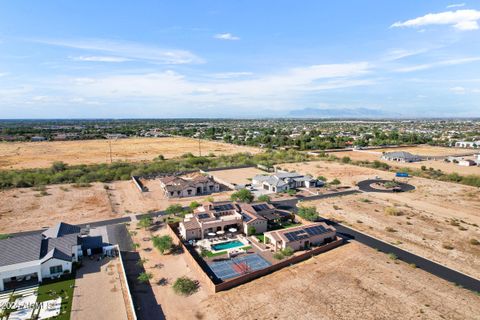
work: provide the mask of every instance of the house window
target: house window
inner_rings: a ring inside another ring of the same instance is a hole
[[[59,266],[54,266],[50,267],[50,274],[53,274],[62,273],[63,271],[62,265],[57,265]]]
[[[192,190],[190,189],[187,190],[188,195],[191,195],[192,194]]]

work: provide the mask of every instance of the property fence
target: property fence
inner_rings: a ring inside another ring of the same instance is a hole
[[[139,177],[135,176],[132,176],[132,180],[137,187],[141,192],[147,192],[148,190],[148,188],[144,186]]]
[[[121,251],[118,245],[115,245],[116,248],[119,256],[119,260],[121,265],[122,271],[121,280],[122,290],[124,297],[126,296],[128,301],[125,301],[125,305],[127,309],[127,316],[128,320],[137,320],[137,318],[130,289],[126,275],[125,267],[124,265],[122,256]]]
[[[224,282],[214,281],[213,275],[208,275],[205,268],[209,268],[206,263],[196,252],[191,252],[191,249],[184,245],[183,241],[175,231],[178,227],[178,223],[173,224],[168,224],[167,229],[172,238],[178,241],[184,252],[188,265],[193,268],[202,279],[210,292],[214,293],[230,289],[239,285],[244,284],[257,278],[267,275],[283,268],[300,262],[308,259],[320,253],[325,252],[339,246],[343,243],[343,239],[336,237],[336,240],[324,245],[317,247],[302,254],[296,255],[265,268],[228,280],[222,281]]]

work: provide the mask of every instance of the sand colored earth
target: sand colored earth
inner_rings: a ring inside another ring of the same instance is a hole
[[[131,181],[119,181],[111,184],[111,192],[112,204],[116,213],[117,212],[126,214],[135,213],[143,213],[151,211],[156,211],[163,210],[172,204],[181,204],[185,206],[189,204],[193,201],[201,202],[207,197],[211,196],[217,201],[225,200],[229,199],[231,194],[234,191],[225,191],[208,195],[180,198],[165,198],[158,179],[151,180],[142,180],[142,181],[149,191],[141,193]]]
[[[110,151],[109,142],[111,143],[112,161],[139,161],[150,160],[162,154],[165,158],[173,158],[189,152],[199,155],[199,139],[179,137],[166,137],[164,138],[134,138],[114,140],[93,140],[71,141],[37,142],[0,142],[0,169],[14,169],[48,167],[55,161],[62,161],[69,164],[83,164],[110,163]],[[212,141],[202,140],[200,144],[202,155],[206,155],[210,153],[217,155],[245,152],[257,153],[261,150],[257,148],[240,146]]]
[[[31,230],[37,230],[44,227],[49,227],[61,221],[76,224],[119,217],[118,215],[113,212],[110,204],[108,195],[102,184],[96,183],[90,187],[84,188],[77,188],[71,185],[60,185],[48,186],[42,196],[42,191],[37,191],[32,188],[20,188],[0,191],[0,233],[10,233]]]
[[[341,220],[365,232],[409,250],[415,253],[476,277],[480,279],[480,271],[477,267],[480,263],[480,246],[470,244],[471,238],[480,241],[480,189],[463,185],[421,178],[414,177],[402,181],[407,182],[415,186],[416,190],[410,192],[393,194],[371,193],[320,200],[314,202],[322,216]],[[351,185],[359,181],[377,176],[387,179],[395,178],[393,173],[350,165],[323,161],[317,161],[306,163],[281,165],[305,173],[310,173],[315,176],[322,175],[329,179],[338,178],[343,184]],[[401,214],[397,216],[385,213],[391,206]],[[386,231],[391,227],[396,231]]]
[[[471,167],[460,166],[456,163],[446,162],[443,160],[427,160],[410,163],[401,163],[393,161],[381,160],[382,152],[402,151],[406,151],[414,154],[418,154],[428,156],[440,156],[447,155],[464,154],[470,150],[462,149],[439,148],[440,150],[435,149],[438,147],[410,147],[412,148],[391,149],[369,150],[354,151],[336,152],[331,154],[341,158],[347,156],[356,161],[365,161],[363,160],[373,161],[377,160],[388,164],[399,169],[402,168],[409,168],[420,169],[424,165],[428,170],[429,167],[448,173],[453,173],[455,172],[462,175],[467,175],[471,174],[480,175],[480,166],[469,166]],[[469,156],[464,158],[473,160],[474,156]]]
[[[204,286],[200,281],[199,290],[193,294],[187,297],[177,295],[171,287],[177,278],[185,276],[198,281],[197,273],[188,266],[182,254],[175,255],[171,254],[161,255],[158,250],[153,248],[152,241],[150,240],[152,236],[162,236],[168,234],[165,227],[152,231],[137,227],[136,223],[132,222],[129,227],[133,242],[137,243],[141,246],[136,250],[139,252],[141,259],[147,259],[144,265],[145,271],[152,274],[152,278],[150,281],[157,303],[160,304],[166,319],[182,320],[185,319],[194,319],[198,312],[198,307],[201,301],[208,297],[208,293],[204,288]]]
[[[253,167],[247,167],[249,168],[232,169],[226,170],[212,171],[208,173],[221,181],[224,181],[228,183],[239,185],[243,185],[251,183],[252,178],[257,175],[267,174],[266,172]]]
[[[127,181],[118,181],[106,184],[98,183],[92,183],[90,187],[78,188],[68,184],[47,186],[44,193],[38,189],[32,188],[19,188],[0,191],[0,233],[10,233],[33,230],[51,226],[61,221],[76,224],[98,221],[120,217],[136,213],[164,210],[170,205],[179,203],[185,206],[194,201],[202,202],[207,196],[168,199],[163,196],[158,180],[145,180],[145,185],[149,188],[149,192],[142,193],[136,187],[131,180]],[[219,192],[211,195],[216,201],[228,200],[232,191]]]
[[[233,289],[219,293],[202,301],[198,309],[197,319],[364,319],[478,319],[478,308],[480,297],[469,291],[454,286],[454,285],[404,263],[390,258],[385,254],[353,242],[317,256],[305,262],[297,264]]]

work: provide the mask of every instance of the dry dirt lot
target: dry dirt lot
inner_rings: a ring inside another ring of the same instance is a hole
[[[109,140],[84,140],[78,141],[32,142],[0,142],[0,169],[13,169],[47,167],[55,161],[61,160],[69,164],[89,164],[110,162],[109,147]],[[111,140],[112,154],[113,161],[139,161],[150,160],[162,154],[165,158],[172,158],[190,152],[198,156],[199,148],[199,141],[195,139],[179,137],[167,137],[165,138],[138,138]],[[202,140],[201,145],[202,156],[211,153],[217,155],[244,152],[256,153],[261,152],[258,148],[239,146],[218,142]]]
[[[183,205],[187,205],[193,201],[201,202],[202,201],[209,196],[213,197],[216,201],[226,200],[230,198],[232,191],[227,191],[200,196],[180,198],[166,198],[161,190],[159,181],[155,179],[153,180],[143,180],[144,185],[148,188],[149,192],[140,192],[131,181],[119,181],[111,184],[111,192],[112,204],[116,212],[123,213],[139,213],[143,212],[163,210],[172,204],[178,203]]]
[[[366,193],[359,195],[319,200],[313,203],[318,207],[320,215],[341,220],[357,228],[415,253],[476,277],[480,279],[480,271],[477,267],[480,263],[480,246],[469,244],[472,238],[480,240],[480,189],[463,185],[414,177],[405,181],[414,185],[417,189],[411,192],[394,194]],[[331,162],[318,161],[305,164],[295,164],[281,165],[305,173],[310,173],[315,176],[322,175],[329,179],[338,178],[343,184],[351,185],[359,181],[377,176],[387,179],[392,179],[394,174],[373,169]],[[397,210],[398,213],[388,214],[387,210]],[[387,228],[393,228],[396,232],[392,230],[387,232]],[[392,207],[396,209],[385,209]]]
[[[410,163],[402,163],[391,161],[381,160],[382,151],[386,152],[399,151],[406,151],[412,153],[430,156],[451,155],[460,154],[460,151],[467,152],[469,150],[461,149],[439,148],[441,150],[436,150],[437,147],[409,147],[411,148],[393,149],[367,150],[357,151],[334,152],[336,153],[330,153],[340,158],[346,156],[350,157],[353,160],[362,161],[366,160],[371,161],[377,160],[388,164],[397,168],[412,168],[419,169],[423,166],[430,168],[439,169],[447,173],[457,173],[463,175],[473,174],[480,175],[480,167],[476,166],[466,167],[453,163],[446,162],[442,160],[428,160]],[[467,159],[474,159],[471,157],[464,157]]]
[[[45,189],[46,194],[42,196],[41,191],[36,191],[31,188],[20,188],[0,191],[0,233],[10,233],[22,231],[33,230],[51,226],[61,221],[75,224],[119,217],[113,212],[109,203],[109,198],[102,184],[97,183],[87,188],[77,188],[70,185],[59,185],[49,186]]]
[[[393,260],[384,254],[354,242],[317,256],[307,261],[284,269],[228,291],[221,292],[202,301],[196,319],[360,319],[364,320],[373,319],[478,319],[478,308],[480,297],[475,294],[401,262]]]
[[[380,152],[404,151],[424,156],[446,156],[462,154],[468,153],[473,151],[471,149],[459,148],[455,148],[441,147],[425,145],[418,145],[420,146],[410,147],[388,148],[371,150],[371,151]]]
[[[256,175],[267,174],[266,172],[258,169],[254,167],[248,167],[250,168],[245,168],[225,170],[215,171],[209,172],[209,174],[225,182],[238,185],[251,183],[251,179]]]
[[[158,250],[152,247],[152,243],[149,239],[153,236],[162,236],[168,234],[165,227],[153,232],[139,228],[132,222],[129,227],[134,242],[141,246],[137,249],[142,259],[146,259],[144,266],[146,272],[151,273],[153,277],[150,281],[157,303],[160,304],[166,319],[182,320],[187,319],[194,319],[198,311],[198,306],[202,300],[208,298],[208,292],[204,289],[204,285],[200,283],[199,290],[192,295],[185,297],[176,295],[171,287],[178,277],[186,276],[197,281],[198,279],[196,272],[187,265],[183,255],[175,255],[169,254],[161,255]]]
[[[150,191],[142,193],[136,188],[133,182],[129,181],[118,181],[108,184],[92,183],[91,187],[79,188],[69,184],[47,186],[44,194],[34,188],[19,188],[7,190],[0,190],[0,233],[11,233],[38,229],[42,227],[51,226],[61,221],[76,224],[117,218],[134,213],[145,213],[149,211],[165,210],[169,205],[179,203],[186,206],[193,201],[202,201],[207,196],[192,197],[176,199],[166,199],[161,191],[158,180],[147,180],[146,184]],[[211,194],[218,201],[229,199],[231,191]],[[108,186],[108,191],[103,186]]]

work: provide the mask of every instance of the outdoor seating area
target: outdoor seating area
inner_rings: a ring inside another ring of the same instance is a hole
[[[227,233],[224,234],[213,236],[198,241],[192,240],[190,242],[196,249],[200,253],[204,250],[209,250],[212,254],[216,254],[221,252],[225,253],[229,253],[237,250],[242,247],[249,246],[249,241],[246,237],[241,234],[237,233]]]
[[[0,320],[25,320],[34,318],[37,319],[48,319],[60,315],[62,302],[62,298],[58,297],[50,300],[39,302],[38,299],[38,286],[31,287],[3,292],[0,296]]]

